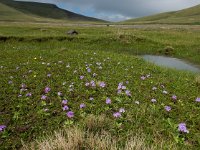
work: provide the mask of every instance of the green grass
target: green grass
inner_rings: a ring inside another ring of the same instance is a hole
[[[147,147],[154,145],[159,149],[159,144],[163,142],[162,148],[167,150],[169,145],[177,147],[176,149],[197,149],[200,145],[199,136],[199,103],[194,101],[200,96],[200,89],[198,84],[196,74],[158,67],[152,64],[146,62],[134,54],[165,54],[161,52],[166,46],[170,46],[174,47],[174,51],[171,55],[199,64],[199,30],[180,30],[174,29],[170,30],[162,29],[128,29],[83,27],[75,28],[81,33],[77,36],[69,36],[65,33],[70,27],[54,27],[34,25],[18,26],[9,26],[1,25],[0,32],[0,67],[0,82],[2,86],[0,90],[0,125],[4,123],[7,127],[4,131],[0,133],[0,149],[13,149],[22,147],[21,139],[26,143],[30,143],[43,136],[60,128],[69,128],[72,126],[76,126],[85,132],[90,129],[92,134],[98,134],[101,130],[105,130],[113,138],[117,141],[117,147],[124,148],[127,138],[134,137],[140,134],[144,136],[144,142]],[[62,110],[62,106],[61,101],[67,98],[69,107],[75,114],[74,118],[70,119],[66,116],[66,112]],[[91,127],[91,119],[86,119],[92,115],[98,117],[103,115],[108,121],[104,121],[100,126],[96,125]],[[124,89],[122,94],[117,94],[117,86],[122,82],[130,92],[132,96],[127,96]],[[189,132],[189,134],[178,132],[178,123],[185,122]],[[126,112],[122,114],[122,118],[114,118],[113,113],[119,111],[119,108],[125,108]],[[85,84],[92,81],[96,83],[95,87],[87,87]],[[50,87],[51,91],[47,94],[43,93],[46,86]],[[110,105],[105,103],[107,96],[113,101]],[[172,109],[169,113],[163,108],[170,105]],[[22,83],[26,85],[26,91],[20,91]],[[99,82],[105,82],[106,86],[103,88],[99,86]],[[78,107],[82,103],[86,104],[85,108],[81,109]],[[151,75],[143,81],[140,76],[146,76]],[[45,100],[40,99],[42,95],[49,97]],[[174,94],[178,97],[175,101],[171,98]],[[150,102],[154,97],[158,101],[155,103]],[[33,94],[30,98],[25,95],[30,92]],[[154,87],[158,87],[156,91],[151,90]],[[56,94],[61,91],[62,97]],[[87,70],[88,66],[91,70],[90,74]],[[95,100],[89,100],[91,96]],[[162,92],[167,90],[168,94]],[[51,77],[46,76],[51,73]],[[139,100],[139,104],[134,103]],[[94,78],[93,73],[97,74]],[[82,80],[79,77],[84,76]]]
[[[142,17],[143,18],[131,19],[123,22],[121,23],[130,24],[200,24],[200,5],[199,5],[189,8],[178,11],[168,12],[154,15],[150,16]]]
[[[57,7],[56,5],[44,3],[30,2],[19,1],[7,0],[0,0],[0,21],[14,21],[33,22],[87,22],[100,23],[104,22],[105,24],[105,21],[98,19],[90,17],[85,16],[68,11]]]

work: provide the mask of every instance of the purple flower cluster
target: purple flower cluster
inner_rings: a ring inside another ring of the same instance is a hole
[[[112,113],[114,114],[112,115],[116,118],[120,118],[122,115],[122,113],[125,113],[125,109],[123,108],[121,108],[120,107],[119,112]]]
[[[118,85],[117,90],[119,91],[116,93],[120,94],[124,91],[126,92],[124,93],[128,96],[131,96],[131,94],[130,90],[127,90],[127,88],[124,84],[123,86],[123,82],[120,82]],[[128,82],[126,81],[126,83],[130,83]]]

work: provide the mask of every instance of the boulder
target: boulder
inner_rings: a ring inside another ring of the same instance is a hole
[[[69,35],[78,35],[79,33],[75,30],[70,30],[66,33]]]

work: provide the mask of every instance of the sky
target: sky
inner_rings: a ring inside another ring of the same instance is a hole
[[[119,21],[146,16],[169,11],[173,11],[182,9],[194,6],[200,4],[200,0],[19,0],[22,1],[31,1],[56,4],[58,7],[77,13],[88,16],[106,20],[111,21]]]

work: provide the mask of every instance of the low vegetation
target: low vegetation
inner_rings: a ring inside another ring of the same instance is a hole
[[[23,26],[11,26],[1,25],[0,32],[0,82],[2,86],[0,90],[0,138],[0,149],[26,149],[30,148],[47,149],[62,149],[67,145],[71,149],[95,149],[96,144],[98,149],[161,149],[194,149],[200,147],[199,132],[199,108],[200,94],[197,75],[189,72],[184,72],[158,67],[145,61],[141,58],[134,55],[147,53],[160,55],[159,50],[165,50],[167,46],[174,49],[172,55],[195,63],[200,65],[198,40],[199,36],[199,30],[179,29],[121,29],[109,27],[105,28],[83,27],[76,28],[80,35],[75,36],[70,36],[65,34],[69,27],[61,27],[29,25]]]

